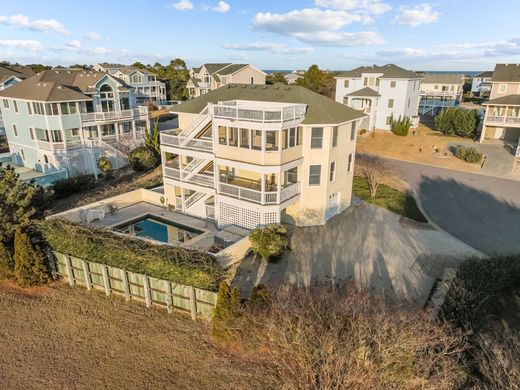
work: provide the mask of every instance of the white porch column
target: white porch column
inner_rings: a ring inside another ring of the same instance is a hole
[[[131,123],[133,135],[133,139],[136,140],[137,138],[136,131],[136,127],[135,120],[132,120]]]
[[[282,181],[281,179],[283,172],[281,171],[277,173],[277,203],[281,203],[281,185]]]
[[[99,124],[96,125],[97,131],[98,140],[100,141],[102,140],[101,127]]]
[[[262,173],[261,176],[261,204],[263,205],[265,202],[265,173]]]

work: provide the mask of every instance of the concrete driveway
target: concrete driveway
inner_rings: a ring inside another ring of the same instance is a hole
[[[363,203],[360,207],[353,206],[341,214],[328,221],[327,225],[307,228],[294,228],[290,240],[290,250],[279,261],[267,264],[251,256],[242,261],[232,282],[244,291],[249,291],[252,286],[262,283],[269,285],[285,283],[307,286],[317,281],[331,280],[336,282],[340,281],[353,280],[366,287],[370,287],[398,297],[424,304],[428,297],[436,279],[443,270],[445,262],[459,262],[452,257],[462,258],[466,255],[475,254],[473,249],[450,236],[427,226],[411,222],[383,208]]]
[[[393,169],[394,174],[406,181],[416,192],[427,214],[436,225],[467,244],[487,254],[500,253],[520,253],[520,182],[478,174],[474,174],[395,160],[385,160]]]

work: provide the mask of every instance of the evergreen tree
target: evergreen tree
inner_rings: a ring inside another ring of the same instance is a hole
[[[42,285],[48,281],[48,270],[45,263],[45,256],[38,249],[34,247],[27,233],[23,233],[21,230],[17,230],[15,235],[14,272],[18,285],[22,287],[28,287]]]
[[[330,98],[334,98],[335,92],[335,80],[333,75],[329,72],[324,71],[320,70],[317,65],[311,65],[302,77],[297,80],[295,84],[302,86],[321,94]]]
[[[154,120],[154,128],[150,133],[148,132],[145,133],[145,144],[148,149],[152,152],[157,161],[160,161],[161,157],[160,146],[160,132],[159,128],[158,119]]]

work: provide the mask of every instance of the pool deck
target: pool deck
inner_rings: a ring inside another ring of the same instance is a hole
[[[190,216],[176,211],[172,211],[150,203],[144,202],[140,202],[118,210],[112,215],[106,214],[103,220],[98,220],[91,222],[91,225],[102,228],[111,228],[122,224],[125,222],[147,215],[157,216],[175,223],[199,230],[204,231],[204,233],[180,245],[190,249],[206,250],[214,244],[215,236],[230,242],[236,242],[249,234],[249,230],[238,228],[233,226],[222,230],[218,229],[214,222]]]

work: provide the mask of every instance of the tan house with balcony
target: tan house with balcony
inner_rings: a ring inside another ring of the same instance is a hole
[[[419,74],[423,77],[420,88],[421,90],[420,95],[421,99],[419,105],[419,115],[426,115],[435,116],[447,108],[459,106],[462,100],[465,77],[461,74],[427,73],[423,74]]]
[[[249,64],[213,63],[207,63],[198,68],[192,68],[190,71],[190,78],[186,87],[190,98],[197,97],[216,89],[224,85],[231,84],[242,84],[265,85],[266,73]]]
[[[356,135],[359,123],[365,114],[331,100],[305,88],[297,86],[266,86],[231,84],[172,108],[171,112],[178,114],[180,128],[160,134],[166,203],[182,212],[203,218],[214,219],[219,227],[233,225],[251,229],[259,225],[284,221],[300,225],[319,225],[350,206],[355,152]]]
[[[494,71],[491,83],[492,87],[489,101],[485,103],[486,109],[483,128],[480,140],[491,139],[498,139],[511,144],[518,144],[520,137],[520,64],[497,64]]]

